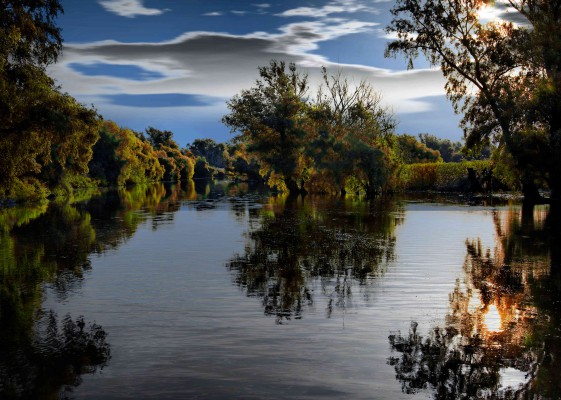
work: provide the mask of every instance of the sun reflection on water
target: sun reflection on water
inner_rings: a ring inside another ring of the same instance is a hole
[[[489,332],[498,332],[503,331],[501,327],[502,323],[501,316],[497,307],[493,304],[490,304],[484,316],[484,323],[486,327]]]

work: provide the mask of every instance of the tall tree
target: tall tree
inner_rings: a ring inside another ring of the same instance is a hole
[[[529,200],[540,198],[534,181],[541,173],[548,178],[553,198],[561,199],[561,179],[560,168],[554,159],[560,155],[559,134],[557,123],[559,96],[550,93],[559,93],[558,59],[561,42],[560,27],[560,0],[506,0],[528,19],[528,24],[516,24],[506,21],[480,22],[479,12],[492,1],[486,0],[398,0],[392,11],[394,18],[387,28],[388,32],[397,34],[398,39],[387,45],[386,56],[393,56],[403,52],[409,59],[409,66],[413,67],[413,59],[423,53],[433,65],[440,67],[447,81],[445,89],[457,112],[464,112],[463,125],[468,147],[494,140],[511,154],[520,177],[525,197]],[[552,104],[544,108],[536,106],[544,103],[543,92]],[[550,28],[553,34],[549,37],[546,33]]]
[[[346,181],[352,177],[367,195],[372,196],[387,184],[392,167],[392,148],[396,123],[391,111],[382,104],[381,96],[365,81],[354,84],[340,74],[328,75],[327,70],[323,68],[323,82],[309,116],[312,126],[308,129],[315,133],[307,146],[307,152],[314,161],[317,169],[327,171],[331,181],[343,194]]]
[[[87,164],[92,155],[91,147],[97,139],[100,118],[95,111],[82,106],[71,97],[58,91],[53,80],[45,74],[45,67],[56,61],[62,47],[60,29],[55,24],[56,16],[63,11],[58,0],[2,0],[0,4],[0,122],[0,197],[22,197],[35,195],[41,185],[38,178],[46,179],[50,186],[55,186],[68,174],[87,172]]]
[[[302,157],[305,132],[302,128],[306,114],[306,96],[308,89],[308,83],[307,76],[297,72],[295,64],[291,62],[288,66],[283,62],[272,60],[268,66],[259,68],[260,79],[257,80],[254,87],[248,90],[244,90],[226,103],[231,113],[223,117],[222,121],[234,132],[240,132],[240,139],[247,144],[247,150],[258,156],[261,162],[276,175],[280,175],[289,191],[294,194],[304,191],[303,184],[303,171],[305,167],[305,161]]]

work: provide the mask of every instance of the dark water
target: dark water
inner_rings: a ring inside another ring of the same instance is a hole
[[[561,273],[559,265],[559,237],[556,211],[544,205],[529,209],[516,204],[468,206],[457,200],[397,198],[371,201],[308,196],[304,199],[268,196],[244,185],[199,183],[182,186],[153,185],[93,195],[82,200],[0,210],[0,398],[153,399],[293,398],[298,399],[348,398],[355,399],[561,399]]]

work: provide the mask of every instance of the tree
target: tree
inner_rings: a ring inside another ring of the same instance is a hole
[[[156,155],[161,165],[164,167],[165,171],[163,179],[167,181],[177,181],[183,179],[189,179],[193,178],[195,161],[193,157],[189,157],[186,153],[181,151],[178,145],[173,139],[173,132],[167,130],[163,131],[150,126],[146,131],[148,143],[156,150]]]
[[[403,134],[396,137],[398,149],[398,153],[402,161],[407,164],[418,163],[442,162],[443,158],[439,150],[431,148],[421,141],[419,141],[412,135]]]
[[[141,139],[131,130],[122,128],[112,121],[105,121],[101,130],[101,139],[94,147],[92,160],[90,164],[91,175],[95,178],[99,179],[105,184],[123,186],[123,185],[158,181],[164,178],[165,169],[159,162],[157,154],[148,142]]]
[[[148,136],[147,141],[156,149],[163,145],[170,147],[178,148],[177,143],[173,139],[173,132],[165,130],[166,131],[162,131],[153,127],[149,127],[146,129],[146,133]]]
[[[307,76],[297,72],[295,64],[290,62],[287,69],[286,63],[272,60],[268,66],[259,68],[259,78],[254,87],[248,90],[244,90],[227,102],[230,113],[222,118],[222,122],[231,128],[232,132],[240,132],[238,139],[246,143],[248,152],[255,154],[267,169],[279,175],[290,192],[294,194],[304,192],[304,171],[306,167],[306,160],[302,157],[305,133],[302,129],[306,114],[306,94],[308,90],[308,83]]]
[[[364,80],[355,85],[339,73],[329,76],[327,70],[323,68],[323,85],[318,92],[317,97],[309,114],[309,130],[313,132],[307,146],[307,152],[314,161],[315,169],[326,172],[322,175],[344,195],[346,185],[351,177],[368,196],[376,194],[388,183],[392,168],[394,130],[396,123],[390,110],[381,103],[381,96]]]
[[[39,178],[47,182],[50,187],[58,186],[68,175],[87,173],[87,165],[92,155],[91,147],[96,141],[101,119],[94,110],[86,108],[70,96],[59,92],[52,79],[45,74],[46,66],[56,61],[62,46],[61,30],[53,23],[62,8],[58,0],[4,0],[0,4],[0,122],[0,173],[0,197],[31,197],[45,194]]]
[[[228,162],[228,146],[223,143],[217,143],[213,140],[209,138],[204,139],[196,139],[187,147],[195,157],[204,157],[212,167],[225,168]]]
[[[559,100],[561,77],[559,47],[561,43],[560,1],[532,0],[508,0],[530,23],[515,26],[512,22],[498,21],[480,24],[478,11],[492,2],[483,0],[399,0],[392,11],[394,18],[387,28],[388,32],[397,34],[398,38],[386,47],[386,57],[402,53],[408,56],[410,68],[414,59],[422,52],[434,66],[440,66],[447,81],[445,89],[457,112],[465,113],[462,122],[468,146],[477,146],[494,140],[511,154],[520,177],[525,198],[531,201],[539,199],[535,180],[540,174],[546,176],[554,199],[561,199],[561,167],[554,160],[561,155],[561,122]]]

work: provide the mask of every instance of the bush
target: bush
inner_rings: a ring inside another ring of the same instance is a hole
[[[484,160],[482,161],[469,161],[445,163],[428,163],[404,165],[401,168],[398,175],[399,187],[403,190],[425,190],[448,191],[461,191],[468,190],[470,186],[468,175],[468,168],[472,168],[478,177],[482,177],[486,171],[492,171],[493,167],[490,161]]]

